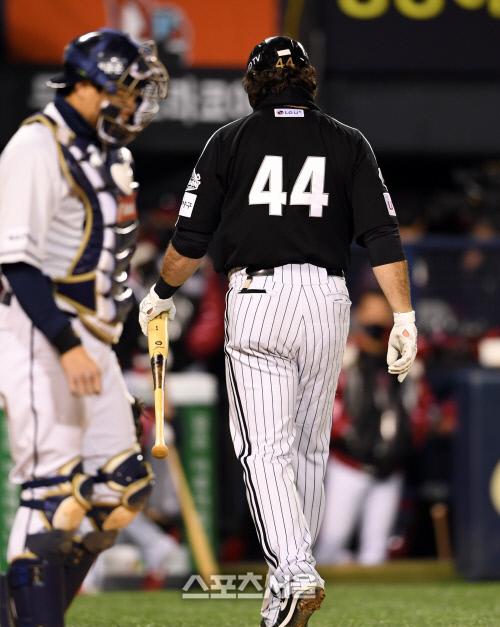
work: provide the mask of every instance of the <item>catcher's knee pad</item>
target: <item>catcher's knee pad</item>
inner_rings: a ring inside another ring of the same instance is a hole
[[[57,529],[52,530],[35,534],[31,534],[26,537],[26,546],[36,556],[54,564],[62,564],[65,560],[66,556],[72,551],[72,531],[68,531]]]
[[[94,484],[104,483],[110,489],[120,495],[120,502],[111,504],[103,502],[94,503],[88,514],[98,531],[104,532],[118,530],[126,526],[145,505],[150,494],[154,483],[154,476],[150,464],[144,461],[139,445],[110,459],[93,479]]]
[[[44,560],[20,558],[10,564],[7,576],[10,604],[16,627],[64,627],[64,571],[62,565],[49,563]]]
[[[41,498],[36,499],[25,498],[21,499],[21,506],[39,510],[47,529],[73,530],[77,528],[91,506],[90,499],[92,488],[92,480],[82,472],[81,458],[76,458],[60,468],[56,476],[37,479],[26,482],[22,485],[23,492],[28,489],[48,488]]]

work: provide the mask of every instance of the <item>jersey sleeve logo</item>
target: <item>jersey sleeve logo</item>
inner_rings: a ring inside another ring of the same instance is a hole
[[[187,186],[186,191],[187,192],[191,190],[197,190],[201,183],[201,176],[193,170],[192,174]]]
[[[391,216],[396,216],[396,212],[394,207],[389,193],[383,193],[383,194],[386,204],[388,211]]]
[[[196,194],[191,193],[186,191],[184,194],[181,204],[180,210],[179,212],[179,216],[183,216],[190,219],[197,198]]]
[[[384,192],[388,192],[388,189],[384,179],[380,167],[378,170],[378,174],[384,189]]]

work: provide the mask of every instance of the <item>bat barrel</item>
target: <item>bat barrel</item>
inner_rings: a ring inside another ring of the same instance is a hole
[[[153,456],[160,459],[165,458],[168,454],[168,448],[164,442],[164,395],[165,375],[168,349],[167,340],[168,322],[166,318],[166,314],[162,313],[157,317],[150,321],[148,327],[148,340],[154,386],[155,410],[155,421],[156,431],[155,444],[152,449]]]
[[[152,449],[152,453],[155,458],[163,459],[168,453],[168,448],[164,442],[164,414],[163,410],[164,404],[164,392],[163,388],[157,388],[154,393],[155,397],[155,425],[156,429],[155,434],[155,444]]]

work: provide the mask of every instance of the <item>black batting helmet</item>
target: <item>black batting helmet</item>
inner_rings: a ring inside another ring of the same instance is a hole
[[[266,39],[254,47],[249,57],[247,67],[248,71],[253,70],[259,72],[272,69],[276,67],[283,67],[288,66],[302,68],[311,66],[308,55],[301,43],[286,36],[274,36]]]

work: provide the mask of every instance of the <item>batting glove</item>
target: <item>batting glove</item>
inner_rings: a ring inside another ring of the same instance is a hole
[[[388,369],[389,373],[398,375],[398,381],[402,382],[408,373],[415,359],[417,352],[417,330],[415,324],[415,311],[403,313],[394,313],[394,325],[390,334],[388,347],[387,358]],[[398,359],[399,353],[402,356]]]
[[[152,286],[149,293],[140,304],[139,323],[143,332],[147,337],[148,333],[148,326],[149,322],[163,312],[166,312],[169,320],[173,320],[175,316],[176,310],[172,297],[165,299],[160,299]]]

